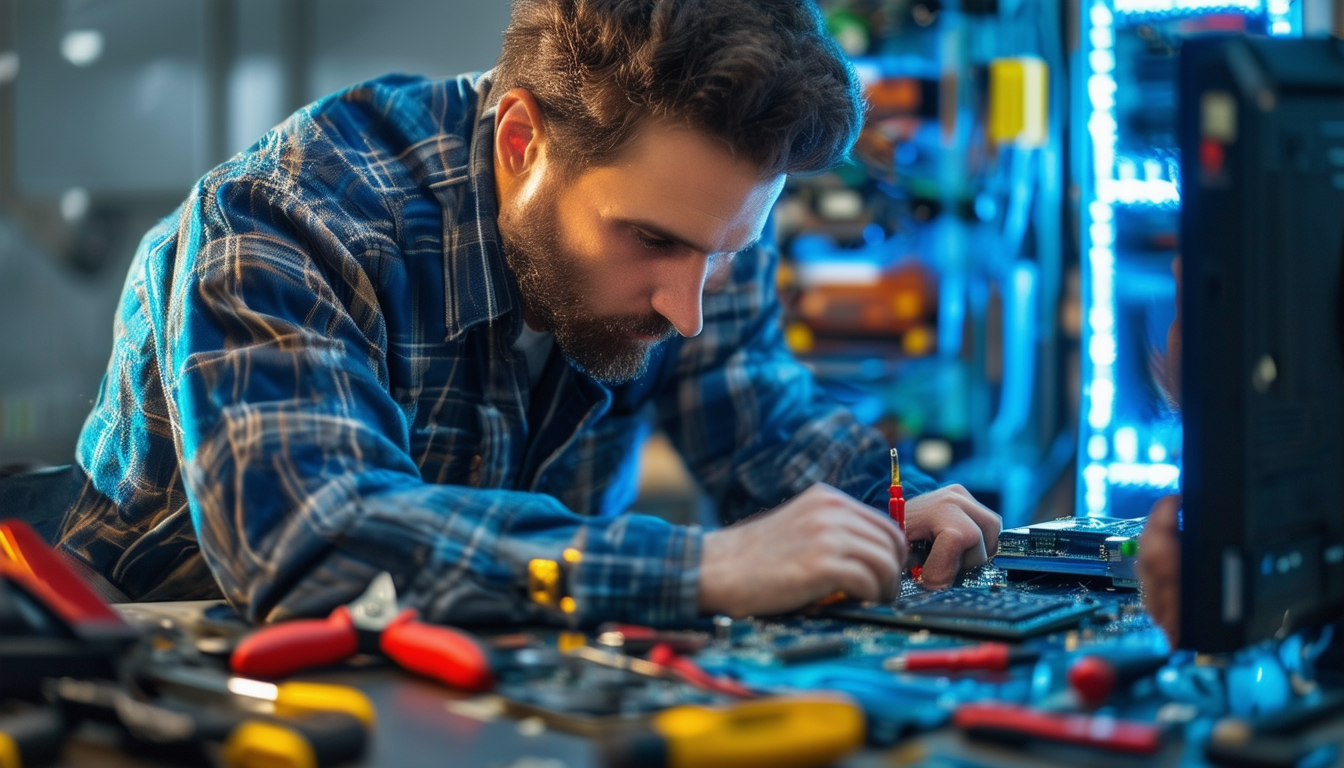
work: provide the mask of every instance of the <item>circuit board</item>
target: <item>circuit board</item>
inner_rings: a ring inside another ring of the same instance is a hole
[[[1004,570],[1066,574],[1109,579],[1114,586],[1136,588],[1138,584],[1135,568],[1139,539],[1145,519],[1068,517],[1002,531],[993,564]]]
[[[1088,598],[1075,599],[1056,595],[1041,595],[1005,590],[986,590],[971,588],[954,588],[900,599],[890,604],[839,605],[825,610],[824,615],[839,619],[885,624],[917,630],[922,629],[954,634],[1010,640],[1020,640],[1076,626],[1101,608],[1100,604]]]
[[[1008,571],[989,564],[961,574],[955,586],[939,591],[926,590],[914,579],[903,580],[901,595],[892,603],[839,603],[822,608],[818,615],[828,618],[898,627],[915,631],[925,630],[960,636],[1017,641],[1079,626],[1095,613],[1107,606],[1094,593],[1084,588],[1010,583]]]

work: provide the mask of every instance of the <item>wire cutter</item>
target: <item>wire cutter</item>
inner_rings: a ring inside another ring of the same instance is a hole
[[[355,601],[335,609],[326,619],[298,619],[261,628],[241,641],[230,656],[233,673],[246,677],[278,678],[304,670],[334,664],[360,653],[382,654],[404,668],[462,690],[476,692],[490,689],[495,684],[491,650],[471,635],[447,627],[419,622],[414,608],[399,609],[392,575],[384,571],[372,580],[365,592]]]

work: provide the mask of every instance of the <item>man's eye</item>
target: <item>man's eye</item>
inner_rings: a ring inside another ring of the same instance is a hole
[[[641,246],[650,250],[667,250],[676,245],[673,241],[648,235],[642,232],[636,231],[635,235]]]

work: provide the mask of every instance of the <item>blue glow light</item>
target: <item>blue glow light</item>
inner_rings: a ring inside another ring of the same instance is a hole
[[[1122,15],[1135,15],[1202,14],[1217,11],[1235,11],[1258,12],[1263,8],[1260,0],[1115,0],[1115,13]]]
[[[1117,428],[1114,434],[1115,453],[1120,462],[1131,464],[1136,463],[1138,459],[1138,434],[1136,429],[1131,426]]]
[[[1146,463],[1114,462],[1105,466],[1106,480],[1110,485],[1133,486],[1161,490],[1179,490],[1181,471],[1178,466],[1168,463]]]
[[[1082,502],[1088,516],[1105,516],[1109,509],[1110,471],[1104,461],[1110,442],[1107,435],[1114,415],[1116,362],[1118,347],[1115,317],[1115,224],[1114,207],[1122,191],[1116,187],[1117,141],[1114,16],[1107,0],[1094,0],[1086,10],[1083,32],[1084,58],[1090,69],[1085,83],[1090,160],[1085,166],[1092,183],[1084,183],[1085,196],[1081,207],[1084,259],[1083,270],[1084,306],[1088,308],[1082,330],[1085,426],[1080,429],[1080,439],[1087,463],[1083,470]]]
[[[1160,490],[1179,489],[1181,469],[1172,459],[1180,453],[1179,431],[1174,438],[1149,424],[1116,425],[1117,370],[1119,351],[1116,294],[1116,207],[1176,207],[1180,205],[1180,169],[1175,157],[1146,157],[1119,153],[1117,109],[1117,25],[1127,27],[1148,17],[1174,18],[1232,12],[1261,17],[1272,35],[1298,34],[1301,27],[1301,3],[1290,0],[1083,0],[1079,54],[1085,70],[1077,92],[1083,111],[1073,119],[1086,130],[1081,176],[1080,222],[1084,319],[1082,326],[1082,421],[1079,431],[1079,462],[1082,467],[1078,501],[1080,512],[1094,517],[1111,515],[1111,489],[1118,486]]]
[[[1109,447],[1104,436],[1100,435],[1094,435],[1089,439],[1087,449],[1088,457],[1095,461],[1103,461],[1107,456],[1109,451]]]

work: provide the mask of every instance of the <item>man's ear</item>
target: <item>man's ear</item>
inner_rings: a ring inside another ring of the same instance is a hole
[[[537,163],[544,141],[544,128],[540,107],[530,92],[522,88],[514,88],[505,93],[498,105],[495,122],[494,153],[496,169],[514,180],[521,180]]]

